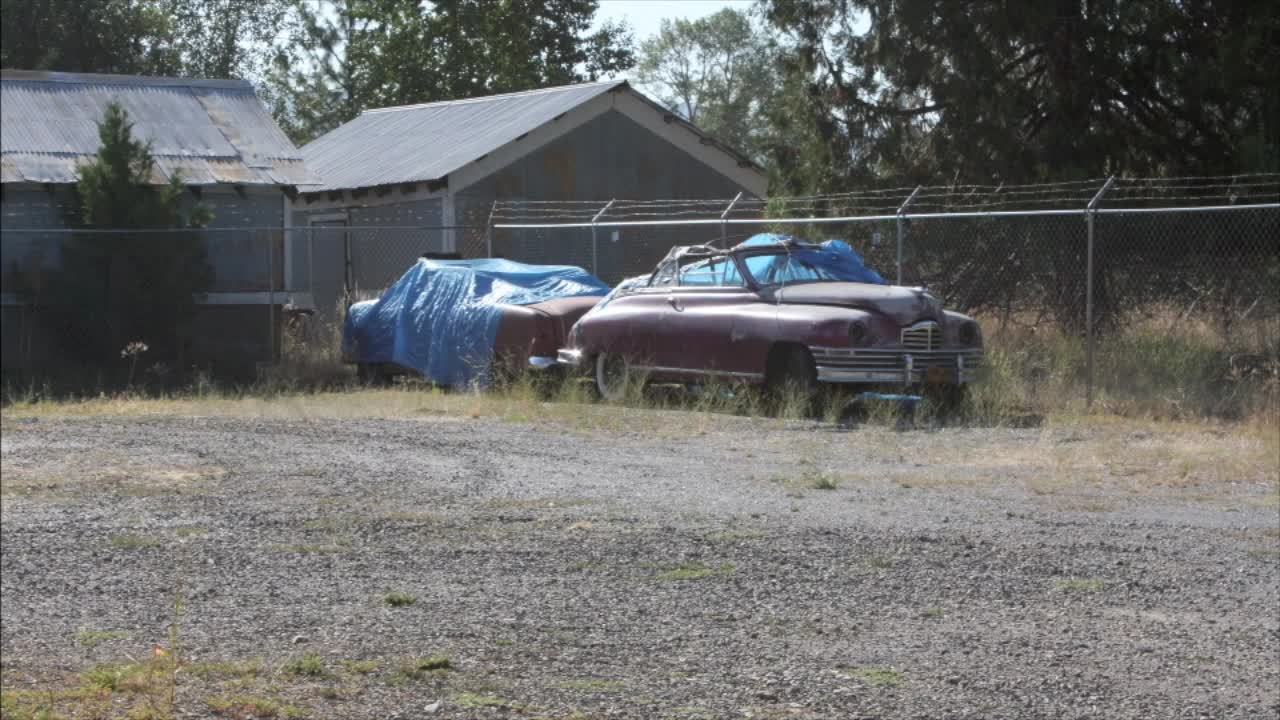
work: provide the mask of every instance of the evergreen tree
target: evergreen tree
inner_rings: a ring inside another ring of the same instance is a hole
[[[61,246],[61,268],[37,303],[44,305],[65,349],[75,360],[101,367],[119,355],[128,343],[140,341],[152,349],[149,358],[170,361],[180,356],[179,333],[195,313],[197,300],[211,286],[212,274],[203,237],[192,229],[208,222],[212,215],[198,203],[184,212],[185,188],[177,175],[163,183],[148,144],[135,139],[127,113],[119,105],[111,103],[98,127],[101,145],[95,159],[81,167],[77,191],[84,228],[106,231],[76,233]],[[125,228],[150,232],[128,233]]]

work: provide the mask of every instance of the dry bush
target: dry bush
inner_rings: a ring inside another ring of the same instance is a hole
[[[1193,315],[1166,307],[1152,307],[1129,313],[1116,330],[1097,338],[1095,349],[1095,397],[1101,410],[1119,415],[1175,419],[1216,418],[1276,424],[1280,409],[1280,317],[1266,316],[1239,319],[1226,329],[1212,315]],[[979,415],[999,415],[1002,408],[1022,407],[1045,413],[1073,413],[1083,410],[1085,394],[1085,339],[1052,325],[1013,322],[983,323],[988,332],[985,379],[972,390],[970,404]]]

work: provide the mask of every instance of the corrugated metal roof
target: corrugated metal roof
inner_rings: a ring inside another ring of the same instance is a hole
[[[305,167],[300,152],[274,122],[248,82],[237,80],[204,80],[22,71],[5,71],[0,74],[0,150],[3,182],[69,183],[78,180],[78,166],[94,157],[99,147],[97,126],[109,101],[117,101],[134,121],[134,136],[149,141],[163,179],[180,170],[185,183],[196,185],[214,184],[299,185],[318,182]]]
[[[627,85],[623,79],[452,101],[370,110],[301,148],[308,167],[322,178],[322,185],[306,188],[307,192],[437,180],[602,94]]]

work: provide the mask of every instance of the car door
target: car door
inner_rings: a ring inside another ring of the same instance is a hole
[[[667,305],[667,292],[665,288],[641,287],[618,296],[609,301],[607,309],[608,322],[596,322],[591,325],[591,345],[599,350],[622,354],[628,358],[638,367],[648,367],[657,364],[657,350],[659,346],[657,332]]]
[[[744,284],[731,257],[722,256],[694,261],[681,267],[677,283],[669,288],[656,343],[658,364],[684,375],[737,375],[754,371],[750,349],[742,344],[747,338],[743,331],[753,305],[759,305],[760,299]]]

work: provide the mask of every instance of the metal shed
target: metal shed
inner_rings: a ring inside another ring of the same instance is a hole
[[[485,254],[484,227],[494,200],[561,201],[606,201],[611,198],[700,199],[765,195],[768,180],[753,160],[722,144],[619,79],[499,95],[371,110],[301,148],[308,167],[320,177],[319,185],[303,187],[293,205],[295,226],[315,226],[314,265],[317,297],[325,296],[323,287],[346,282],[360,290],[379,290],[423,252]],[[557,238],[501,232],[495,244],[506,256],[528,262],[570,263],[590,267],[590,245],[578,238]],[[615,253],[602,255],[598,274],[608,279],[622,273],[626,244],[614,244]],[[668,248],[654,248],[655,262]],[[379,233],[373,227],[398,228]],[[419,233],[398,229],[417,226]]]
[[[61,244],[70,229],[77,227],[75,187],[81,165],[93,159],[100,145],[97,125],[111,101],[120,104],[129,114],[135,138],[148,142],[157,163],[151,181],[165,184],[176,172],[189,190],[185,202],[203,204],[213,212],[213,220],[203,232],[216,279],[204,302],[210,309],[201,315],[202,336],[219,335],[217,354],[268,358],[273,340],[268,334],[268,305],[286,303],[294,269],[287,264],[288,201],[300,185],[317,183],[296,147],[278,127],[250,84],[242,80],[209,80],[12,70],[0,71],[0,179],[4,191],[0,203],[0,306],[2,310],[6,367],[38,362],[27,349],[14,356],[15,348],[27,348],[38,329],[15,291],[18,273],[31,285],[30,278],[59,268]],[[252,334],[242,338],[248,313],[255,315]]]

